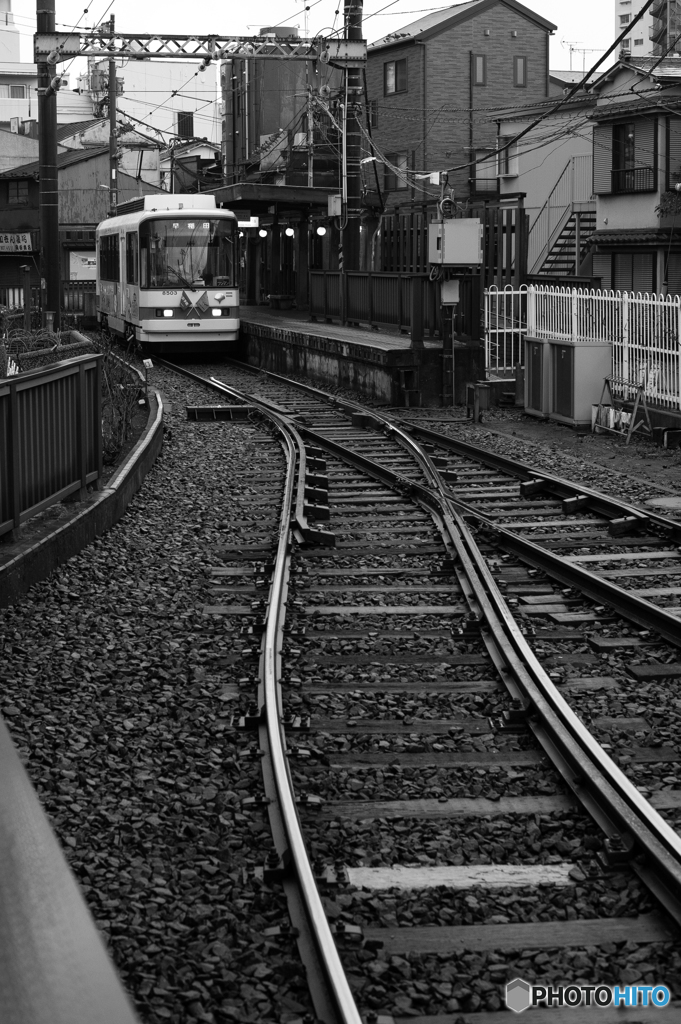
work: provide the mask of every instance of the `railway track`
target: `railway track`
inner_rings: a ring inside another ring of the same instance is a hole
[[[680,525],[422,428],[270,375],[254,380],[248,370],[223,370],[231,382],[211,381],[223,404],[192,412],[197,417],[232,415],[243,405],[270,419],[286,452],[288,470],[281,514],[260,523],[261,539],[220,549],[207,614],[229,615],[246,579],[268,597],[256,603],[252,634],[262,641],[252,700],[233,721],[245,758],[261,756],[264,796],[244,800],[243,813],[269,816],[275,851],[261,868],[265,884],[283,885],[319,1020],[493,1021],[503,1008],[504,985],[517,977],[535,985],[679,984],[678,926],[681,922],[681,840],[674,828],[681,805],[672,770],[681,753],[654,714],[632,714],[637,690],[680,675],[672,646],[681,642],[674,587],[654,588],[645,575],[681,576]],[[536,1022],[562,1019],[554,1009],[532,1011]],[[659,1020],[679,1014],[679,1004],[653,1012]],[[593,1007],[594,1019],[608,1020],[606,1009]]]

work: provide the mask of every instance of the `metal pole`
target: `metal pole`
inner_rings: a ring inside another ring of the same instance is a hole
[[[54,312],[54,329],[58,329],[60,325],[60,262],[59,239],[59,209],[57,155],[57,98],[55,90],[51,89],[51,82],[57,71],[56,66],[45,61],[37,63],[38,87],[39,160],[40,257],[42,318],[48,310]],[[37,34],[55,33],[55,0],[36,0]]]
[[[24,329],[27,333],[31,332],[31,265],[24,265],[20,268],[24,271],[23,299],[24,313]]]
[[[108,77],[108,101],[109,123],[109,156],[110,178],[109,184],[110,194],[110,215],[116,217],[118,201],[117,176],[117,151],[116,128],[117,104],[117,84],[115,59],[111,58],[109,62]],[[115,29],[115,17],[111,15],[110,23],[112,36]]]
[[[346,223],[343,240],[344,270],[349,271],[358,271],[360,266],[361,159],[362,134],[360,124],[363,88],[362,81],[362,73],[360,68],[350,68],[345,71],[346,99],[345,134],[345,160],[347,179],[347,191],[345,217]],[[344,0],[344,16],[345,38],[349,40],[362,40],[363,0]]]

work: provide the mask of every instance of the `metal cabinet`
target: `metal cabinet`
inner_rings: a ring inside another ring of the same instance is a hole
[[[598,402],[602,391],[604,378],[612,372],[612,345],[608,343],[578,342],[550,342],[548,346],[549,378],[549,418],[576,427],[590,427],[592,405]]]
[[[525,392],[524,405],[526,414],[547,417],[549,412],[549,354],[547,341],[527,337],[525,341]]]

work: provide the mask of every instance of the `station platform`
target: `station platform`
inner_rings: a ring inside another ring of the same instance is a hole
[[[451,403],[451,352],[444,354],[442,339],[426,339],[421,347],[413,348],[409,334],[312,320],[304,310],[277,310],[262,306],[241,306],[241,336],[249,363],[274,372],[305,375],[324,384],[352,389],[364,397],[395,406],[438,406]]]

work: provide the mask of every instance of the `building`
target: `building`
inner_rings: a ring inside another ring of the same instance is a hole
[[[652,55],[653,51],[653,29],[655,21],[652,11],[665,4],[657,4],[647,11],[633,29],[623,40],[621,46],[621,52],[630,54],[635,57]],[[614,36],[616,39],[645,5],[646,0],[615,0]]]
[[[499,194],[496,164],[497,128],[494,110],[543,101],[552,93],[549,66],[549,37],[557,27],[516,0],[473,0],[425,16],[369,46],[367,76],[369,104],[376,147],[383,161],[381,186],[393,204],[437,194],[421,185],[409,174],[449,169],[449,183],[458,199]]]
[[[600,277],[604,287],[622,291],[681,293],[681,208],[676,209],[679,198],[675,188],[681,181],[681,55],[665,58],[624,58],[598,79],[594,86],[597,103],[591,115],[593,123],[593,179],[597,210],[597,231],[592,235],[590,252],[594,275]]]
[[[109,152],[108,147],[64,151],[58,157],[60,246],[60,273],[62,282],[82,278],[82,267],[91,264],[95,249],[95,227],[109,215],[109,192],[106,183],[109,179]],[[40,248],[39,211],[39,163],[35,161],[0,173],[0,288],[11,288],[23,285],[22,265],[33,266],[32,284],[37,287],[41,281],[38,269]],[[119,172],[118,181],[120,202],[159,190],[143,181]]]
[[[327,112],[333,113],[337,109],[342,85],[342,72],[317,62],[286,60],[265,60],[251,61],[235,58],[222,61],[220,75],[223,116],[222,151],[225,184],[243,181],[255,181],[306,186],[339,187],[339,134]],[[260,36],[298,37],[298,28],[266,27],[260,30]],[[310,163],[311,143],[313,155]]]
[[[556,99],[507,111],[498,120],[498,169],[500,198],[523,194],[525,211],[529,220],[527,271],[531,275],[575,276],[579,274],[588,252],[590,238],[596,228],[596,204],[593,197],[592,164],[593,137],[590,116],[596,105],[596,98],[591,92],[579,91],[554,114],[550,113]],[[520,142],[511,143],[514,137],[527,128],[532,128]],[[540,114],[544,118],[535,128],[530,127]],[[560,80],[559,73],[552,73],[552,80]]]
[[[164,61],[156,60],[117,61],[117,112],[120,120],[125,118],[145,133],[157,134],[161,146],[167,145],[173,138],[184,140],[200,139],[220,145],[222,133],[216,68],[212,66],[200,72],[198,62],[185,60]],[[78,77],[78,92],[91,103],[90,115],[101,116],[108,113],[108,61],[88,57],[88,71]]]
[[[167,191],[177,193],[192,193],[212,190],[222,185],[221,147],[217,144],[204,141],[192,141],[174,140],[173,144],[161,151],[159,158],[160,186]]]

